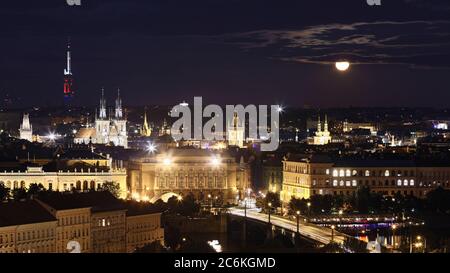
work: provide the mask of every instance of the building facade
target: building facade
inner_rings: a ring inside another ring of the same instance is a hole
[[[292,156],[287,158],[283,162],[283,184],[281,194],[281,199],[285,202],[289,202],[292,197],[309,199],[314,194],[347,195],[355,194],[359,187],[364,186],[370,187],[371,191],[386,195],[393,195],[398,194],[409,195],[413,195],[417,197],[425,197],[428,192],[439,186],[446,188],[450,188],[450,165],[446,166],[421,163],[410,160],[338,160],[334,161],[328,158],[319,156],[306,157]]]
[[[133,252],[138,248],[154,242],[164,243],[164,230],[161,226],[161,213],[156,211],[143,209],[134,205],[130,206],[125,202],[121,202],[110,195],[105,197],[105,193],[85,193],[83,194],[66,194],[28,201],[0,203],[0,253],[68,253],[74,251],[82,253],[120,253]]]
[[[238,162],[232,157],[224,153],[214,153],[208,150],[194,149],[171,149],[166,152],[152,156],[141,158],[131,160],[128,165],[128,183],[132,197],[136,199],[158,199],[163,195],[167,193],[173,193],[181,195],[193,194],[200,199],[206,199],[209,195],[220,198],[226,202],[235,202],[245,191],[250,185],[250,177],[248,165],[242,161]]]
[[[105,182],[113,182],[118,184],[120,188],[120,198],[127,198],[127,174],[125,169],[115,168],[111,168],[107,170],[94,168],[66,170],[52,171],[44,171],[43,167],[32,167],[28,166],[25,171],[15,170],[0,172],[0,183],[11,189],[22,188],[29,188],[30,184],[42,184],[45,189],[56,191],[69,191],[75,189],[79,191],[86,191],[100,189]]]

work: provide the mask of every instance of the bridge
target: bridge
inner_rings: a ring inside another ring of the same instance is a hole
[[[300,235],[306,237],[323,244],[329,244],[332,240],[336,243],[343,244],[347,238],[352,237],[334,230],[332,235],[332,229],[324,227],[317,226],[313,224],[307,223],[301,220],[299,226],[299,231]],[[284,218],[280,216],[271,214],[270,216],[271,224],[284,229],[296,232],[297,228],[297,222]],[[262,213],[257,209],[247,209],[246,218],[252,219],[268,223],[268,214]],[[228,210],[230,214],[245,217],[245,209],[233,207]]]

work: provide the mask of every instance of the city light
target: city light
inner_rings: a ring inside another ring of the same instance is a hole
[[[211,240],[213,241],[208,241],[208,244],[218,253],[222,252],[222,247],[219,242],[218,240]]]
[[[150,141],[147,145],[146,149],[149,153],[153,153],[152,154],[156,152],[157,149],[155,144],[151,142]]]
[[[277,112],[280,113],[281,113],[285,110],[284,109],[282,106],[278,106],[277,108]]]
[[[53,133],[49,133],[47,136],[48,139],[52,141],[56,140],[56,135]]]
[[[165,159],[164,157],[163,164],[167,166],[168,166],[172,164],[172,160],[170,158],[166,157]]]
[[[221,161],[219,157],[217,156],[213,156],[211,159],[211,163],[213,166],[217,166],[220,165]]]

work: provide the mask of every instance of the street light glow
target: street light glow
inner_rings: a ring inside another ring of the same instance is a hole
[[[167,165],[171,165],[172,161],[171,159],[167,157],[167,159],[166,157],[163,161],[164,165],[169,166]]]
[[[156,150],[156,145],[153,143],[149,142],[146,148],[147,151],[153,154],[155,151],[156,153],[157,148]]]

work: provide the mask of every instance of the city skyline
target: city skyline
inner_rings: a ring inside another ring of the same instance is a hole
[[[202,96],[210,103],[251,104],[280,104],[294,107],[308,105],[315,107],[379,106],[444,107],[450,97],[448,93],[449,25],[448,17],[450,10],[446,1],[384,1],[381,6],[369,6],[364,0],[307,2],[289,1],[282,4],[272,1],[220,1],[172,2],[136,1],[83,2],[80,7],[68,6],[64,1],[48,3],[5,4],[1,12],[2,24],[7,26],[0,49],[4,54],[2,61],[0,87],[2,94],[20,98],[21,105],[62,105],[61,95],[67,38],[71,39],[72,67],[76,105],[95,105],[98,96],[93,95],[103,87],[107,90],[116,90],[120,86],[128,105],[147,104],[175,105],[174,97],[190,102],[194,96]],[[350,62],[350,70],[343,72],[335,70],[334,63],[344,59]]]

